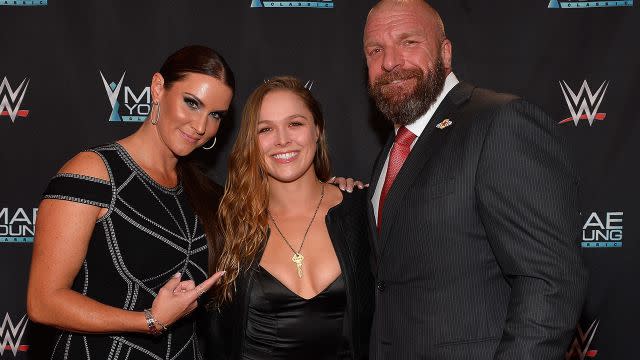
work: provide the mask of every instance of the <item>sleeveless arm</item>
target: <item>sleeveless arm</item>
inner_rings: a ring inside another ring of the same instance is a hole
[[[121,331],[145,332],[145,318],[141,313],[129,312],[102,304],[71,289],[73,281],[83,263],[91,237],[97,222],[105,212],[111,202],[112,190],[110,178],[106,169],[107,165],[97,153],[84,152],[77,155],[64,165],[58,174],[52,178],[45,191],[39,207],[33,251],[27,298],[27,311],[31,320],[67,330],[94,333]]]
[[[72,284],[83,263],[97,223],[109,215],[113,205],[115,195],[114,178],[108,163],[99,152],[82,152],[69,161],[49,183],[39,207],[27,296],[27,312],[32,321],[74,332],[89,333],[119,333],[126,332],[149,333],[144,312],[127,310],[102,303],[72,289]],[[174,276],[161,287],[152,303],[148,304],[157,320],[164,324],[170,325],[196,307],[199,294],[208,290],[222,274],[218,273],[198,286],[190,281],[181,282],[180,276]],[[175,291],[179,288],[185,291]]]

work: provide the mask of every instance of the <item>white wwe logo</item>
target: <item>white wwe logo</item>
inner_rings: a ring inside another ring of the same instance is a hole
[[[603,121],[607,114],[597,112],[607,90],[609,82],[605,80],[595,93],[592,92],[586,80],[582,84],[577,94],[575,94],[565,81],[560,81],[560,86],[571,114],[571,118],[568,118],[561,121],[560,124],[572,121],[577,126],[580,120],[587,120],[590,126],[592,125],[595,119]]]
[[[21,341],[25,331],[28,321],[28,319],[25,314],[18,323],[14,325],[8,313],[6,313],[5,317],[0,327],[0,336],[2,340],[0,344],[0,356],[3,355],[5,350],[11,350],[14,356],[16,356],[21,347]]]
[[[579,324],[577,327],[578,334],[572,343],[569,350],[565,354],[565,360],[571,360],[575,359],[584,360],[586,356],[589,358],[593,358],[597,355],[598,351],[596,350],[590,350],[591,344],[596,332],[599,322],[598,320],[594,320],[585,333]]]
[[[12,89],[6,77],[5,76],[0,84],[0,96],[2,97],[0,100],[0,115],[8,115],[10,118],[12,123],[14,123],[17,116],[26,117],[28,114],[28,110],[20,110],[20,107],[27,89],[29,82],[26,78],[23,80],[15,91]]]

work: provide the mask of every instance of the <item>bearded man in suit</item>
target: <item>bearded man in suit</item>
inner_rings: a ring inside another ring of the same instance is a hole
[[[383,115],[394,124],[394,132],[378,157],[369,190],[370,206],[370,223],[374,253],[373,267],[377,283],[376,304],[370,347],[371,359],[477,359],[524,360],[563,359],[585,298],[587,277],[577,244],[581,220],[578,204],[578,177],[555,123],[539,108],[515,96],[493,92],[458,80],[452,71],[452,44],[446,37],[442,21],[438,13],[423,0],[382,0],[369,12],[364,33],[364,48],[368,69],[370,94]]]

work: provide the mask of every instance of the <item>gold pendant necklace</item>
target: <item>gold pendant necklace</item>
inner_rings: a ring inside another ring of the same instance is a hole
[[[302,266],[303,266],[304,257],[301,253],[302,248],[306,239],[308,232],[316,216],[324,196],[324,188],[325,184],[323,182],[321,189],[321,194],[320,199],[316,207],[312,217],[304,233],[303,239],[297,252],[286,238],[278,226],[274,218],[267,208],[267,213],[270,219],[273,223],[277,231],[290,249],[293,253],[291,260],[295,264],[297,272],[299,278],[302,278],[303,272]]]

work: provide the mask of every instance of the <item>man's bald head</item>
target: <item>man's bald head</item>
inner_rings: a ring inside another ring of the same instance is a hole
[[[431,26],[434,36],[435,34],[440,41],[446,39],[446,34],[444,24],[438,12],[424,0],[382,0],[375,4],[371,9],[367,17],[367,23],[370,17],[377,12],[384,12],[395,8],[402,7],[416,11],[416,14],[423,18],[425,22]]]
[[[446,78],[451,71],[452,45],[445,35],[443,23],[437,11],[423,0],[382,0],[373,7],[369,13],[364,31],[363,43],[368,70],[370,93],[381,112],[397,126],[409,124],[425,113],[435,101],[442,90]]]

